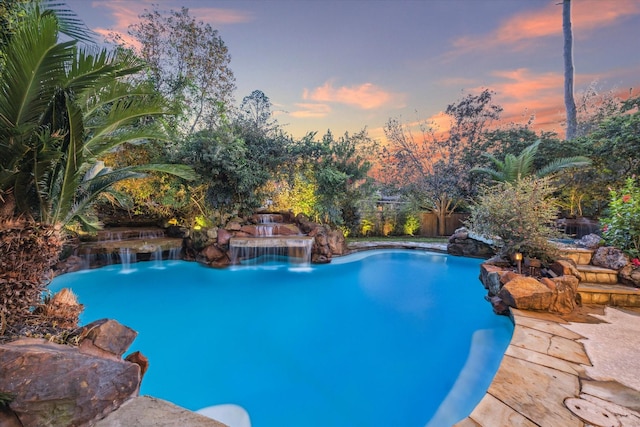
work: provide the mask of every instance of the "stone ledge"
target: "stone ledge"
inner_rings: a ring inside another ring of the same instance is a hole
[[[147,427],[173,427],[178,426],[201,427],[228,427],[227,425],[180,407],[167,401],[147,396],[140,396],[131,399],[123,404],[118,410],[111,413],[106,417],[92,425],[95,427],[124,427],[128,426]]]
[[[609,268],[600,267],[592,265],[578,265],[577,267],[578,271],[582,272],[601,273],[609,274],[613,274],[617,276],[618,272],[617,270],[607,269]]]

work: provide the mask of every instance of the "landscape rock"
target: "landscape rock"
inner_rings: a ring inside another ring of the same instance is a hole
[[[226,256],[226,252],[220,249],[214,245],[209,245],[203,249],[200,253],[200,257],[205,261],[203,262],[210,263],[216,261]]]
[[[579,279],[580,273],[575,262],[570,259],[560,259],[551,264],[549,268],[558,276],[567,275],[572,275]]]
[[[80,256],[72,255],[57,263],[55,267],[55,271],[56,275],[73,272],[79,271],[85,268],[84,260]]]
[[[215,227],[214,227],[207,229],[207,231],[206,231],[208,239],[212,240],[210,241],[214,241],[217,239],[218,233],[218,229]]]
[[[492,246],[485,242],[473,238],[471,233],[465,228],[463,227],[456,230],[453,235],[449,237],[449,242],[447,246],[447,253],[458,256],[478,257],[485,258],[493,256],[495,252]]]
[[[463,227],[459,228],[454,231],[454,234],[449,237],[449,242],[452,243],[457,239],[458,240],[464,240],[468,238],[469,236],[469,232],[467,228]]]
[[[640,288],[640,268],[635,267],[630,264],[621,269],[618,273],[618,276],[621,282],[624,284]]]
[[[592,233],[584,236],[578,240],[575,241],[575,244],[580,247],[591,249],[595,249],[599,247],[602,237],[596,234]]]
[[[524,310],[534,310],[545,311],[549,309],[553,298],[553,292],[546,286],[534,278],[521,276],[515,278],[504,285],[497,296],[508,306]]]
[[[225,229],[229,231],[237,231],[241,230],[242,226],[242,225],[240,221],[232,220],[226,224]]]
[[[223,229],[219,229],[217,235],[217,242],[218,246],[221,246],[228,245],[232,235],[228,230]]]
[[[8,406],[24,427],[43,427],[82,426],[107,414],[138,393],[140,382],[140,367],[136,364],[123,361],[91,356],[80,352],[78,348],[51,343],[41,339],[25,338],[0,346],[0,389],[15,396]]]
[[[502,286],[501,280],[501,276],[505,274],[504,270],[501,267],[486,263],[482,263],[480,270],[481,281],[486,289],[488,290],[488,295],[492,297],[498,294]]]
[[[571,313],[577,307],[576,298],[577,290],[579,282],[578,278],[572,275],[566,275],[555,278],[547,279],[554,284],[553,294],[554,293],[552,301],[549,307],[549,311],[565,314]]]
[[[128,362],[134,363],[140,366],[140,374],[142,378],[148,369],[149,363],[148,358],[138,351],[135,351],[127,356],[124,360]]]
[[[200,414],[192,412],[167,401],[147,396],[140,396],[129,400],[116,411],[110,414],[103,419],[96,422],[93,427],[175,427],[179,426],[192,427],[227,427],[227,425]]]
[[[592,258],[591,263],[596,266],[614,270],[619,270],[628,264],[629,264],[629,257],[621,250],[614,247],[606,246],[608,247],[601,247],[597,249]]]
[[[333,255],[342,255],[347,251],[344,234],[341,230],[333,230],[329,232],[327,242],[328,240],[329,249]]]
[[[82,353],[89,354],[100,357],[109,358],[119,360],[135,339],[137,335],[136,331],[112,319],[101,319],[84,326],[80,331],[79,336],[79,348]]]

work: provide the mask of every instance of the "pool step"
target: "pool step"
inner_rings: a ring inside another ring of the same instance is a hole
[[[595,304],[626,307],[640,307],[640,288],[616,284],[609,284],[581,282],[578,287],[578,293],[580,294],[582,304]]]

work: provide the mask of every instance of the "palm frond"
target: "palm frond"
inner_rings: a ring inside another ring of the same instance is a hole
[[[60,32],[74,39],[90,44],[95,43],[93,39],[95,33],[89,29],[83,21],[77,17],[76,13],[69,9],[65,3],[54,0],[42,0],[42,5],[45,9],[43,13],[45,15],[49,13],[53,14],[57,20]]]
[[[470,170],[470,172],[482,173],[487,175],[494,181],[501,182],[505,180],[504,172],[484,167],[475,167]]]
[[[57,23],[53,17],[33,17],[19,27],[6,49],[6,64],[2,73],[0,96],[0,135],[16,137],[16,133],[24,135],[30,132],[39,125],[39,119],[48,107],[51,100],[65,78],[66,64],[73,59],[75,42],[57,43]]]
[[[198,176],[191,166],[175,164],[144,164],[146,165],[132,166],[121,169],[137,172],[159,172],[169,174],[190,181],[192,181],[198,178]]]
[[[578,168],[583,167],[590,166],[592,163],[591,159],[583,156],[576,156],[572,157],[564,158],[557,159],[546,165],[542,168],[537,171],[536,176],[541,177],[548,176],[556,173],[563,170],[571,168]]]

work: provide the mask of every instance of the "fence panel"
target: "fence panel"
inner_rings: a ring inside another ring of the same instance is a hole
[[[438,220],[437,215],[431,212],[422,212],[420,219],[421,220],[420,235],[424,237],[439,237],[438,230]],[[456,229],[462,227],[463,225],[462,221],[468,218],[469,214],[465,213],[454,213],[449,216],[445,217],[445,235],[448,236],[452,235]]]

